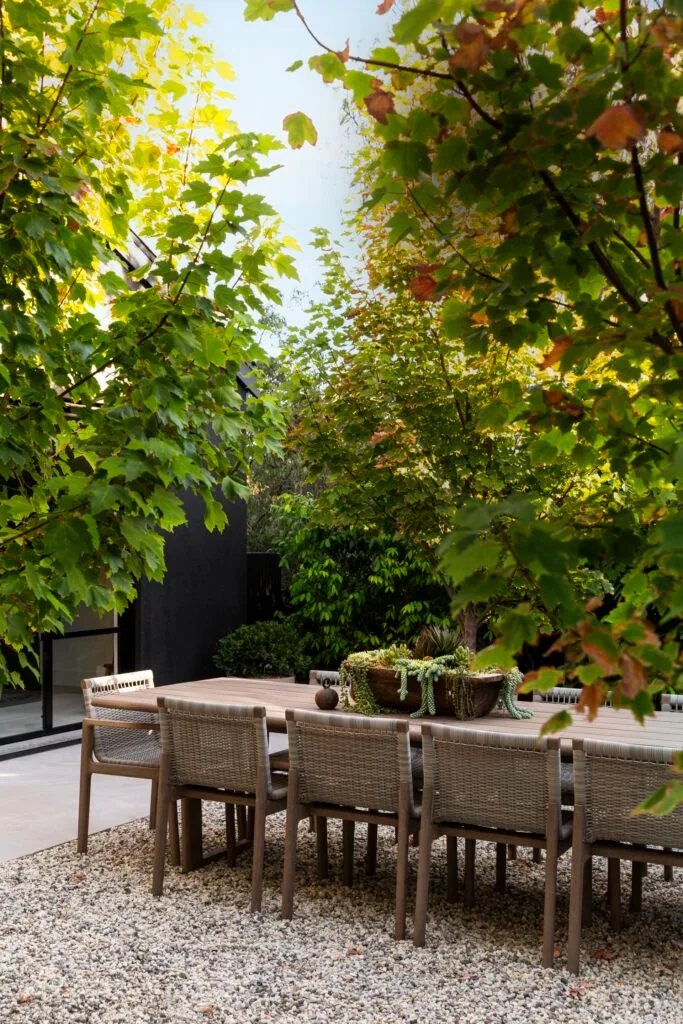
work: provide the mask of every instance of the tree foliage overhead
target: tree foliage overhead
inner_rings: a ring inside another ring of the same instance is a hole
[[[265,161],[279,143],[270,137],[240,134],[230,117],[222,80],[234,76],[195,32],[203,17],[172,0],[0,0],[0,393],[0,640],[18,652],[24,666],[36,632],[60,630],[81,602],[100,610],[125,607],[141,573],[158,580],[164,574],[163,533],[185,522],[179,491],[188,488],[204,498],[209,530],[226,523],[219,488],[229,500],[242,493],[245,443],[258,450],[273,444],[278,418],[269,400],[242,402],[235,376],[243,362],[260,356],[253,332],[263,304],[278,301],[271,274],[296,275],[269,208],[253,185],[270,170]],[[153,248],[156,259],[123,277],[133,230]]]
[[[675,681],[680,670],[680,617],[683,610],[683,518],[680,499],[683,470],[683,421],[680,398],[683,373],[683,236],[680,229],[683,138],[681,56],[683,4],[677,0],[650,7],[622,0],[549,0],[418,0],[399,10],[383,2],[377,14],[396,14],[392,44],[364,55],[319,39],[302,2],[282,0],[267,12],[294,11],[317,45],[311,63],[328,80],[339,80],[371,119],[380,149],[363,211],[382,206],[393,245],[410,238],[425,245],[426,261],[415,269],[407,287],[417,299],[435,304],[445,337],[458,340],[469,363],[500,347],[512,353],[537,349],[542,380],[499,396],[498,429],[522,425],[535,434],[538,475],[553,471],[559,452],[571,451],[580,466],[605,470],[625,482],[630,501],[607,504],[602,521],[589,523],[569,504],[547,517],[535,486],[513,502],[490,495],[466,504],[459,512],[445,557],[446,568],[466,564],[469,571],[461,580],[462,602],[493,572],[503,581],[523,572],[561,636],[557,645],[584,688],[583,705],[594,711],[608,685],[641,717],[652,709],[651,679]],[[631,566],[608,615],[585,601],[572,579],[576,569],[598,567],[610,559],[616,541],[628,552]],[[506,664],[536,634],[542,612],[530,604],[503,617],[490,658]],[[534,684],[552,686],[561,674],[546,668]]]

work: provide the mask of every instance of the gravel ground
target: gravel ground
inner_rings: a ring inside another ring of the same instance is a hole
[[[141,820],[92,837],[89,856],[79,858],[72,843],[0,865],[0,1021],[42,1024],[114,1024],[302,1022],[372,1024],[528,1024],[576,1022],[596,1024],[680,1024],[683,1020],[683,873],[677,872],[673,884],[662,881],[662,868],[652,867],[644,882],[643,911],[637,917],[626,912],[623,932],[613,936],[606,916],[604,862],[596,861],[594,926],[583,933],[583,975],[571,976],[564,969],[570,858],[561,858],[557,927],[557,969],[545,971],[539,966],[544,866],[531,863],[529,850],[520,850],[520,860],[509,864],[509,892],[495,895],[493,845],[477,844],[477,907],[471,911],[445,903],[445,841],[435,844],[426,948],[393,940],[393,834],[381,829],[376,878],[367,880],[362,873],[364,829],[357,827],[356,854],[360,869],[352,891],[340,884],[341,829],[330,823],[331,878],[325,883],[315,882],[315,840],[301,826],[297,898],[293,922],[278,920],[280,871],[284,837],[283,815],[268,821],[266,881],[262,916],[248,913],[250,886],[248,856],[230,871],[223,860],[185,877],[169,868],[164,895],[158,902],[150,894],[153,837]],[[218,808],[206,812],[205,847],[220,841]],[[418,850],[411,850],[411,895],[413,899]],[[630,879],[624,878],[625,903]]]

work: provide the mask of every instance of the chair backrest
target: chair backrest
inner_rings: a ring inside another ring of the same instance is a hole
[[[591,740],[573,740],[575,805],[585,807],[585,837],[588,842],[607,841],[669,847],[683,849],[683,805],[667,816],[633,815],[633,810],[646,798],[672,778],[671,769],[674,753],[671,749],[627,745]]]
[[[162,749],[168,755],[169,781],[172,785],[192,785],[202,787],[227,789],[232,792],[256,794],[259,782],[259,769],[263,772],[268,795],[272,794],[265,707],[256,706],[214,704],[168,696],[159,698],[159,712]]]
[[[555,737],[539,739],[537,735],[518,735],[473,731],[466,728],[428,723],[423,728],[424,787],[433,791],[432,821],[541,834],[546,834],[550,808],[554,808],[558,821],[561,802],[559,740]]]
[[[678,712],[683,713],[683,694],[662,694],[661,701],[661,710],[664,711]]]
[[[386,718],[372,718],[358,714],[324,713],[290,709],[286,712],[289,746],[289,772],[295,771],[297,778],[297,800],[302,803],[325,804],[399,813],[401,805],[401,787],[407,794],[409,814],[414,815],[409,732],[408,721]]]
[[[133,691],[154,687],[153,673],[150,669],[132,672],[87,678],[81,681],[86,717],[93,720],[102,719],[152,725],[158,723],[158,715],[149,713],[97,707],[92,705],[92,697],[97,694],[118,691]],[[119,730],[111,728],[94,728],[94,755],[100,762],[148,765],[159,760],[159,743],[157,734],[149,735],[142,730]]]
[[[533,695],[533,700],[539,702],[572,705],[578,703],[583,692],[583,688],[563,687],[554,687],[549,690],[543,692],[535,691]],[[605,706],[611,706],[611,692],[607,692],[603,704]]]
[[[543,692],[535,691],[533,695],[533,700],[538,702],[568,704],[577,704],[582,694],[582,688],[554,687],[549,690]]]

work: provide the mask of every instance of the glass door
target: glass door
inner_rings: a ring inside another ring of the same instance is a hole
[[[45,707],[45,729],[58,729],[81,723],[83,716],[83,706],[80,683],[83,678],[111,674],[117,672],[118,654],[118,625],[115,611],[101,615],[84,607],[62,635],[53,635],[45,645],[43,675],[51,678],[51,693]]]

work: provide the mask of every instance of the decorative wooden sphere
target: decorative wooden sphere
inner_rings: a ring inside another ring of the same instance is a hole
[[[321,710],[330,711],[335,709],[339,701],[339,695],[337,691],[331,687],[329,680],[324,680],[321,687],[317,690],[314,697],[316,704]]]

